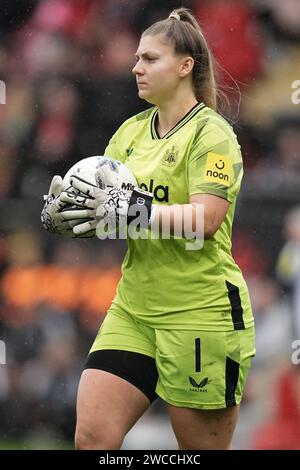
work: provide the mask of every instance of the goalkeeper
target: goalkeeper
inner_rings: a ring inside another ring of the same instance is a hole
[[[51,231],[79,236],[94,235],[97,223],[123,220],[131,224],[131,209],[137,203],[143,205],[146,218],[142,224],[163,233],[163,221],[168,217],[173,234],[179,226],[184,229],[186,220],[184,208],[188,210],[196,238],[201,235],[201,228],[197,227],[197,210],[204,207],[203,230],[204,243],[201,249],[187,249],[187,239],[173,236],[166,239],[162,236],[133,239],[128,237],[128,249],[122,268],[122,276],[114,299],[90,351],[79,385],[77,409],[76,448],[81,449],[119,449],[126,434],[159,395],[167,404],[171,421],[180,449],[229,449],[238,417],[238,411],[252,358],[255,354],[253,317],[247,287],[240,270],[231,256],[231,234],[236,200],[241,184],[243,169],[240,147],[232,128],[217,112],[213,59],[203,34],[194,16],[185,8],[172,11],[169,17],[150,26],[142,35],[136,54],[136,63],[133,69],[140,97],[154,106],[126,121],[116,132],[106,148],[105,155],[123,161],[136,177],[139,187],[130,192],[115,188],[100,190],[73,176],[70,181],[72,190],[48,197],[43,212],[44,225]]]

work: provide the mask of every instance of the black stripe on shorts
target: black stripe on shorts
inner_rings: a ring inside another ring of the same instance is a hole
[[[243,318],[243,309],[241,304],[241,300],[239,292],[239,288],[236,286],[227,281],[226,282],[227,289],[228,291],[228,295],[231,306],[231,313],[232,321],[234,326],[234,330],[240,330],[245,329],[245,326]]]
[[[155,361],[152,357],[136,352],[120,350],[110,350],[98,350],[91,353],[88,357],[84,369],[97,369],[106,371],[118,376],[129,382],[135,386],[145,394],[152,403],[157,397],[155,390],[158,379],[158,374]]]
[[[225,371],[226,382],[225,397],[226,407],[236,405],[235,394],[236,389],[237,387],[239,375],[239,365],[240,364],[228,357],[226,357],[226,373]]]

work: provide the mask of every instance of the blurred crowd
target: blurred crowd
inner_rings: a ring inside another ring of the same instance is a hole
[[[46,233],[40,223],[42,199],[54,174],[64,174],[70,166],[83,157],[102,154],[111,135],[126,118],[149,106],[139,99],[131,70],[140,33],[155,20],[165,18],[174,7],[187,6],[197,15],[217,60],[217,68],[222,94],[227,95],[227,103],[220,98],[221,109],[237,133],[244,155],[245,175],[237,209],[233,241],[233,253],[248,282],[255,315],[257,332],[257,355],[250,375],[235,444],[238,448],[300,448],[300,368],[292,363],[293,341],[300,340],[300,106],[292,98],[294,81],[300,80],[300,10],[298,0],[209,0],[171,1],[145,0],[3,0],[0,6],[0,79],[6,84],[6,100],[0,106],[0,339],[6,343],[6,365],[0,363],[0,447],[12,439],[27,443],[40,436],[58,441],[71,441],[74,429],[76,390],[85,357],[113,296],[120,274],[120,266],[126,247],[122,241],[79,240],[59,238]],[[161,416],[165,411],[162,404],[156,404],[151,413]]]

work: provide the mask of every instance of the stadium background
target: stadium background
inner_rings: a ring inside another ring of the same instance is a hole
[[[6,364],[0,364],[0,448],[71,448],[74,427],[76,390],[85,355],[110,303],[120,274],[120,263],[126,247],[120,241],[68,240],[46,234],[40,223],[41,195],[46,193],[53,174],[64,174],[73,163],[83,157],[102,153],[110,136],[126,118],[145,108],[145,103],[137,98],[135,83],[130,72],[139,35],[152,21],[165,17],[173,7],[184,5],[192,8],[198,17],[219,62],[225,90],[230,100],[229,115],[242,146],[245,165],[245,177],[237,208],[234,230],[234,256],[243,270],[249,285],[257,327],[257,355],[249,378],[233,448],[250,449],[300,449],[300,369],[292,361],[292,342],[300,337],[300,262],[300,218],[297,212],[288,218],[289,211],[299,205],[300,187],[300,105],[292,102],[293,82],[300,79],[300,10],[298,0],[212,0],[208,1],[114,0],[69,0],[13,1],[5,0],[0,2],[0,79],[6,83],[6,104],[0,104],[0,339],[6,343]],[[124,448],[176,448],[164,405],[158,401],[127,437]],[[242,95],[241,106],[232,76],[238,82]]]

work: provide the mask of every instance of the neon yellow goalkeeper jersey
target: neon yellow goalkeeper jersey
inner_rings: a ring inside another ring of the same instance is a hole
[[[232,128],[222,117],[202,103],[198,103],[180,122],[161,139],[156,132],[157,107],[151,108],[127,120],[115,133],[105,151],[105,155],[122,161],[132,170],[140,187],[155,194],[153,203],[167,205],[188,203],[190,195],[201,193],[213,194],[228,200],[231,204],[227,214],[220,228],[211,239],[205,240],[202,249],[186,250],[187,239],[128,239],[128,249],[122,267],[122,276],[110,310],[124,310],[154,328],[166,328],[216,330],[244,329],[253,325],[253,317],[247,287],[240,270],[231,255],[231,234],[236,200],[240,187],[243,172],[240,148]]]

